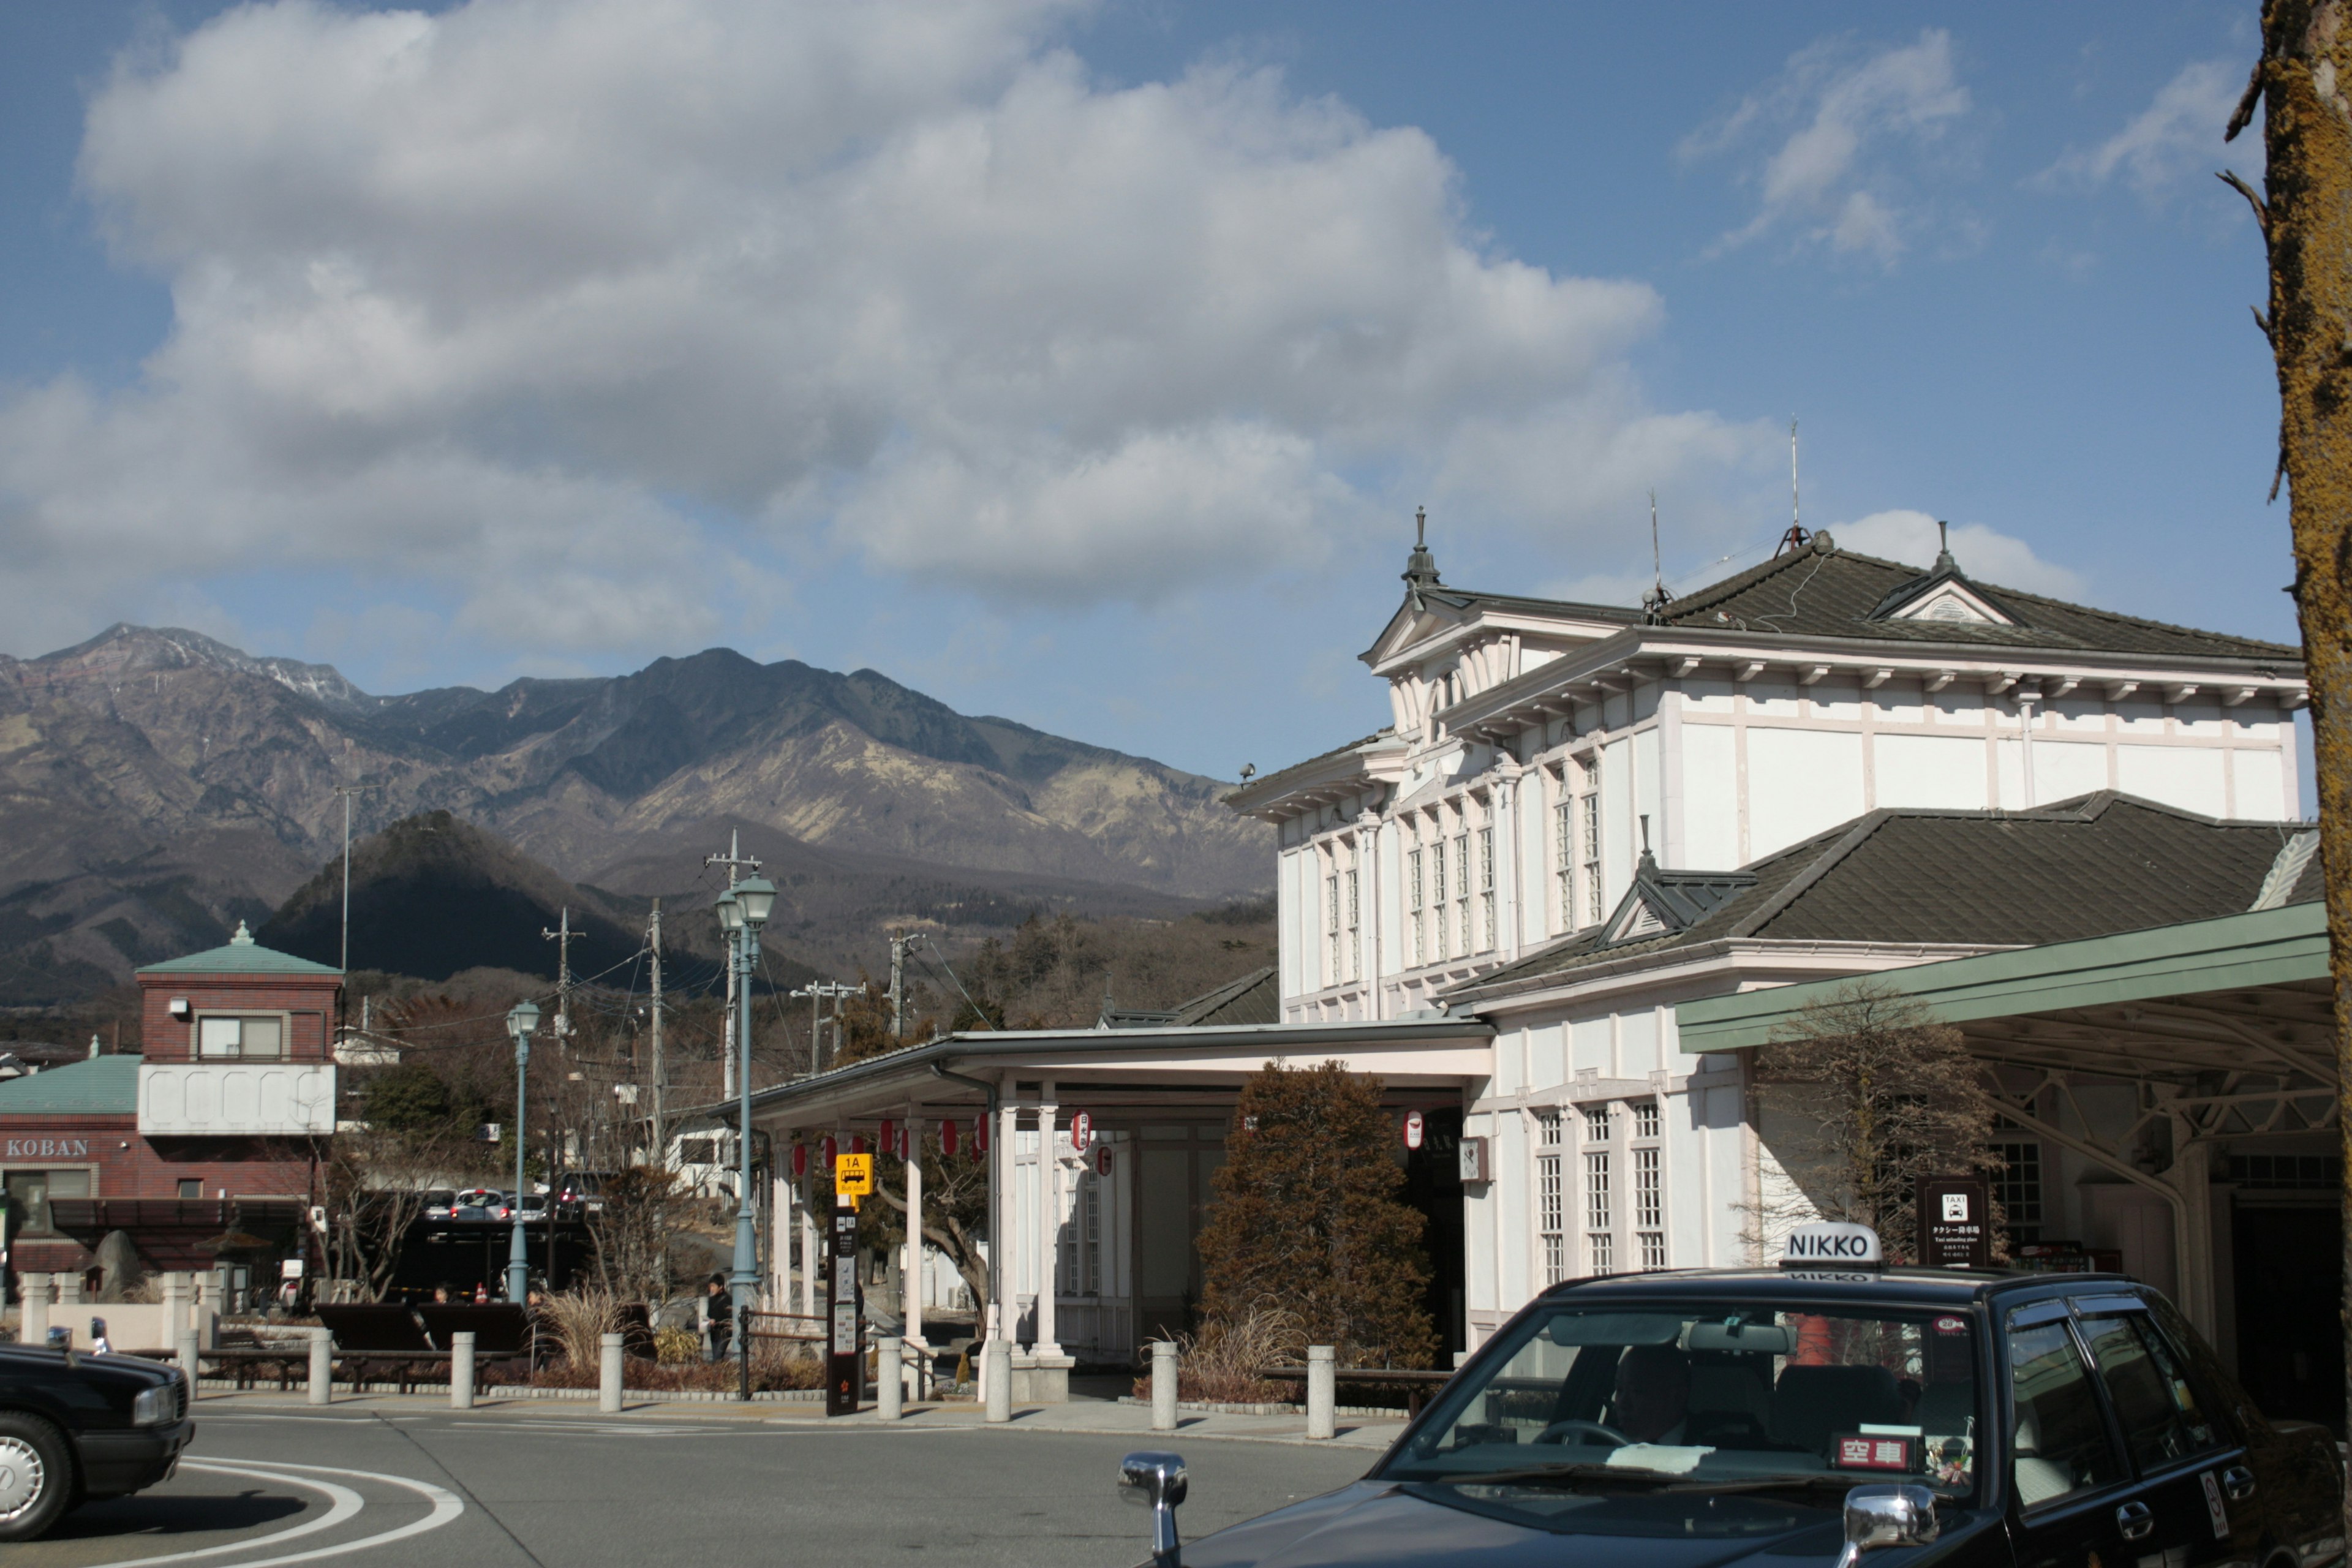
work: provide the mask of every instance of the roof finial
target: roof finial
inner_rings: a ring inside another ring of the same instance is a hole
[[[1939,552],[1934,566],[1937,573],[1958,571],[1956,562],[1949,550],[1948,535],[1948,522],[1938,519]]]
[[[1658,868],[1650,843],[1649,826],[1650,817],[1648,814],[1640,814],[1639,818],[1641,841],[1642,845],[1638,870],[1644,872],[1654,872]]]
[[[1663,583],[1658,516],[1655,492],[1654,488],[1649,493],[1654,559],[1654,589],[1643,601],[1645,624],[1663,624],[1664,609],[1673,597]]]
[[[230,938],[230,945],[255,945],[255,939],[251,934],[245,921],[241,919],[236,929]]]
[[[1406,582],[1418,609],[1420,594],[1425,589],[1441,586],[1437,568],[1425,542],[1426,508],[1416,507],[1416,542],[1402,580]]]
[[[1790,426],[1791,499],[1791,524],[1773,553],[1775,558],[1783,553],[1801,551],[1807,545],[1811,537],[1801,526],[1800,507],[1798,421],[1792,414]]]

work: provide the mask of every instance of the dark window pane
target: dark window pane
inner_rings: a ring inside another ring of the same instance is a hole
[[[2085,1321],[2086,1335],[2134,1460],[2144,1469],[2158,1468],[2215,1446],[2212,1429],[2199,1415],[2196,1399],[2168,1356],[2153,1343],[2143,1318],[2136,1314]]]
[[[2027,1508],[2121,1479],[2122,1472],[2079,1352],[2063,1321],[2010,1332],[2010,1342],[2016,1423],[2013,1434],[2013,1479],[2021,1505]]]

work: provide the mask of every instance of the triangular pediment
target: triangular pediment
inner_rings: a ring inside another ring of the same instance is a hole
[[[1991,594],[1973,584],[1956,569],[1947,568],[1904,584],[1888,595],[1872,612],[1871,619],[1937,622],[1961,625],[2018,625],[2019,617]]]
[[[1696,922],[1719,904],[1755,885],[1755,875],[1746,872],[1692,872],[1662,869],[1645,852],[1632,883],[1605,924],[1598,945],[1608,946],[1679,933]]]

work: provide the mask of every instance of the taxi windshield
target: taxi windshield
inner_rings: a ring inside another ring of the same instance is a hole
[[[1451,1384],[1422,1430],[1379,1472],[1383,1479],[1460,1486],[1493,1481],[1591,1490],[1643,1489],[1714,1492],[1779,1488],[1818,1489],[1826,1506],[1847,1486],[1874,1481],[1916,1482],[1954,1498],[1972,1493],[1979,1416],[1974,1323],[1959,1313],[1727,1301],[1593,1310],[1565,1305],[1522,1318],[1479,1375]]]

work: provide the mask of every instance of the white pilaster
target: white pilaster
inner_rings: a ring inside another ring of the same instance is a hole
[[[908,1152],[905,1164],[907,1216],[905,1258],[902,1268],[902,1335],[916,1347],[926,1347],[923,1332],[924,1260],[922,1172],[923,1155],[923,1124],[911,1114],[911,1109],[904,1125]]]
[[[819,1238],[814,1213],[810,1205],[803,1204],[800,1210],[801,1256],[802,1269],[800,1295],[800,1315],[813,1320],[816,1315],[815,1296],[816,1280],[821,1267],[818,1249]]]
[[[1037,1112],[1038,1142],[1035,1272],[1037,1307],[1034,1353],[1042,1357],[1061,1355],[1055,1322],[1055,1308],[1059,1281],[1058,1249],[1062,1216],[1063,1165],[1056,1145],[1055,1085],[1049,1079],[1044,1084]]]
[[[995,1194],[994,1229],[1003,1233],[1002,1257],[996,1263],[997,1299],[995,1304],[997,1329],[1008,1351],[1018,1344],[1020,1330],[1017,1304],[1024,1263],[1017,1184],[1017,1131],[1019,1108],[1008,1095],[1003,1100],[996,1128],[992,1131],[989,1153],[991,1182]],[[996,1235],[991,1234],[992,1249],[998,1246]]]

